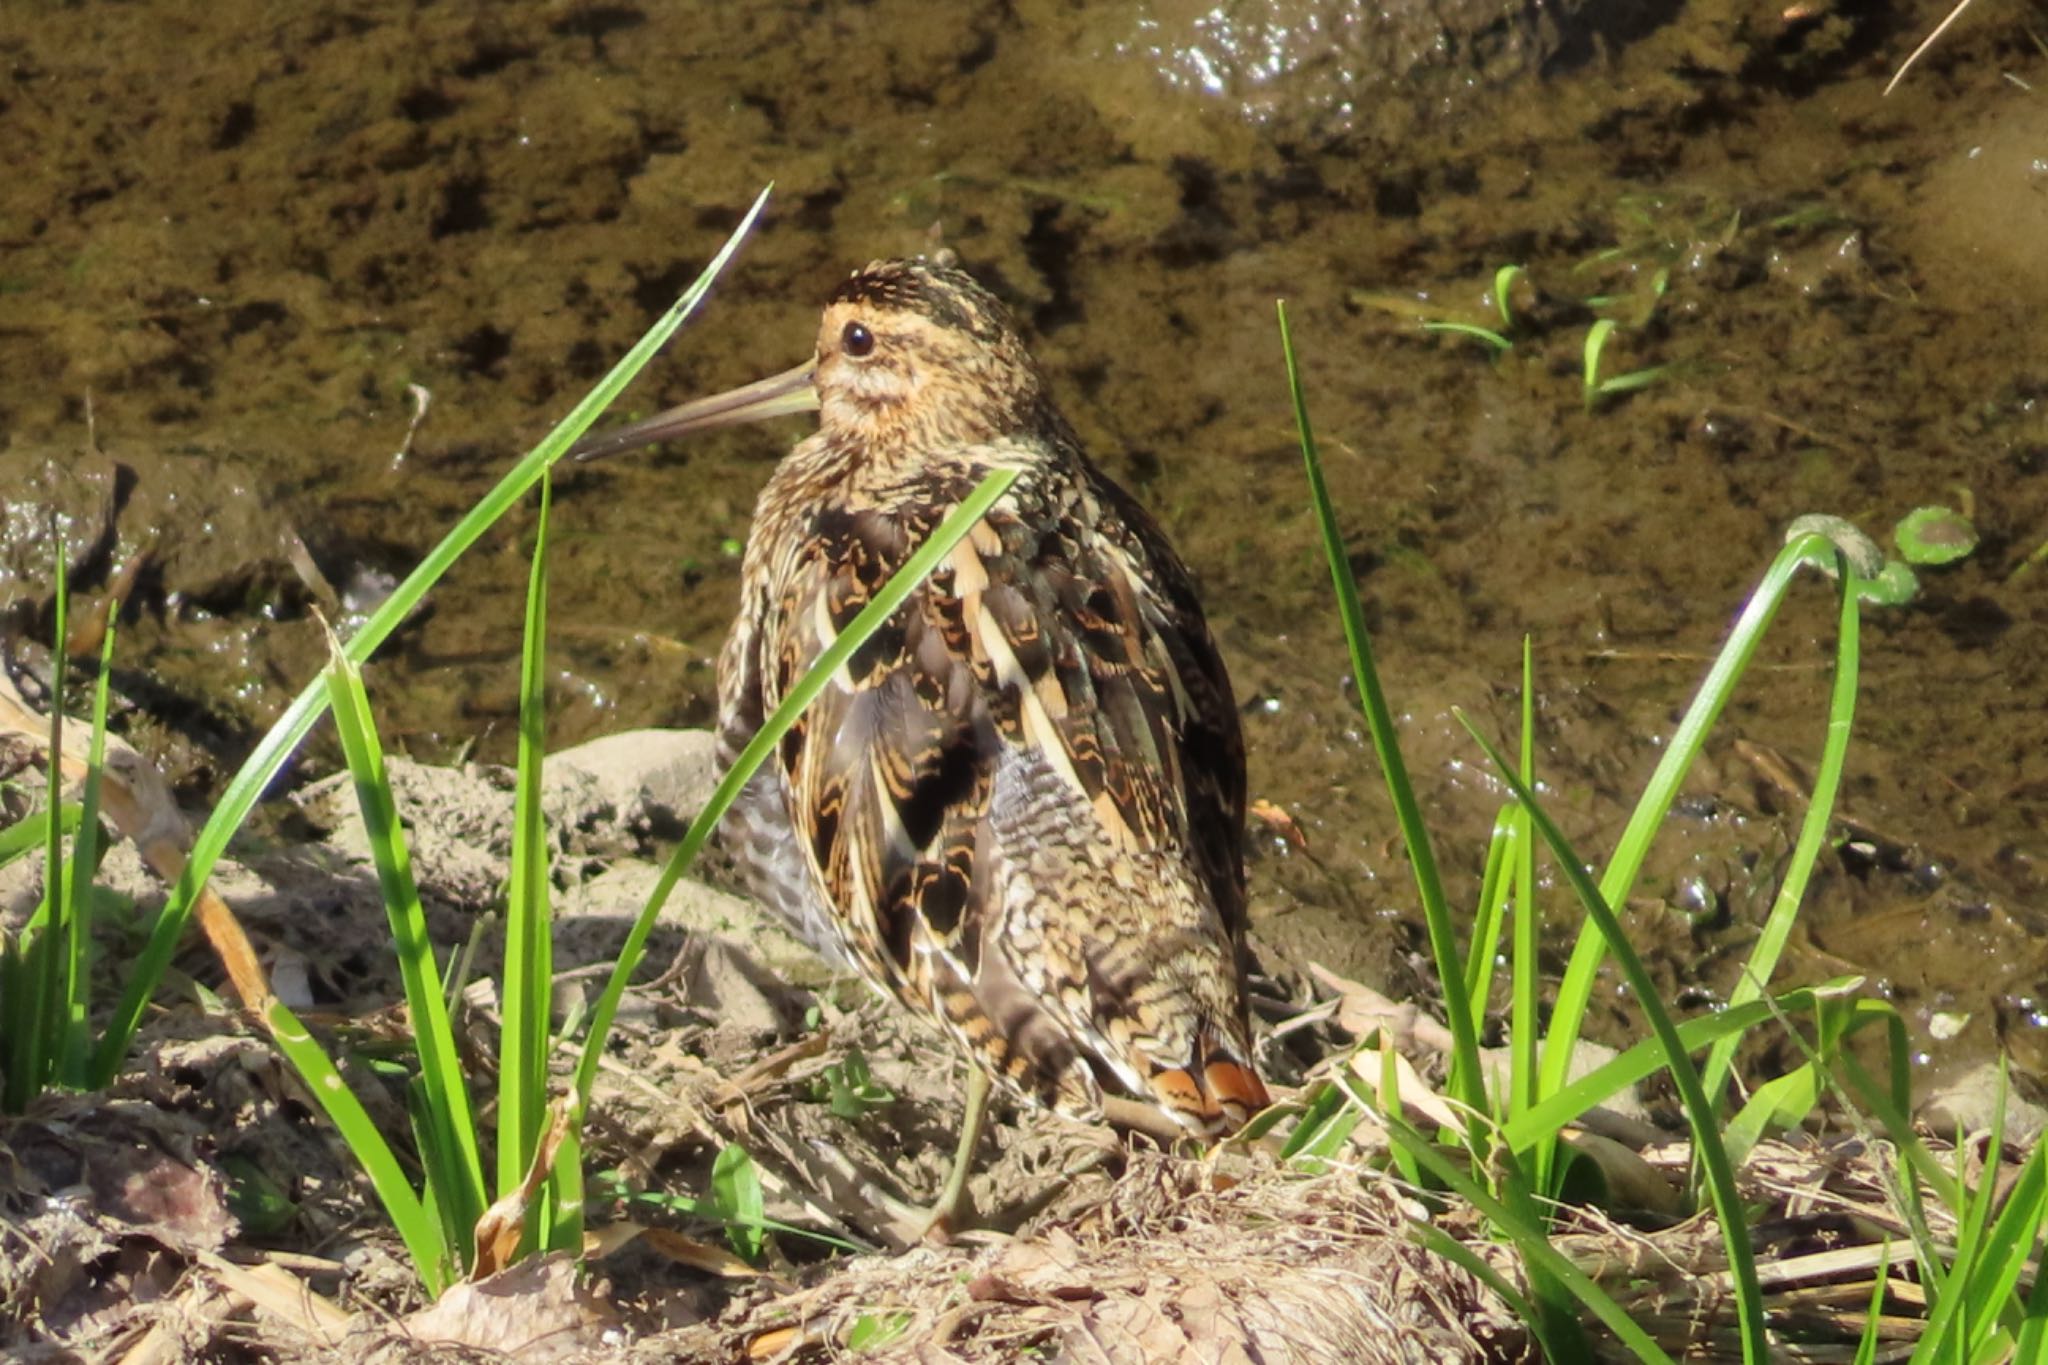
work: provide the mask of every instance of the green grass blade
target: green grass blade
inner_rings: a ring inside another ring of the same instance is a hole
[[[1875,1365],[1881,1326],[1881,1319],[1889,1273],[1891,1243],[1888,1236],[1882,1244],[1864,1329],[1859,1339],[1853,1365]]]
[[[1963,1192],[1955,1179],[1929,1151],[1907,1114],[1906,1108],[1895,1103],[1894,1098],[1876,1085],[1853,1052],[1844,1052],[1839,1059],[1841,1073],[1856,1104],[1875,1118],[1913,1173],[1931,1189],[1937,1199],[1952,1209],[1960,1208]],[[1923,1244],[1933,1242],[1923,1220],[1908,1217],[1915,1229],[1916,1241]],[[1906,1189],[1912,1190],[1911,1182],[1906,1182]]]
[[[1637,391],[1647,387],[1669,373],[1672,367],[1667,365],[1652,367],[1630,372],[1601,381],[1595,391],[1597,397],[1607,397]]]
[[[2023,1325],[2027,1311],[2012,1298],[2030,1257],[2040,1245],[2044,1221],[2048,1219],[2048,1151],[2037,1143],[2029,1152],[1995,1222],[1987,1231],[1965,1293],[1978,1305],[1984,1328],[1971,1343],[1973,1359],[1979,1357],[1992,1337],[2002,1316]],[[1987,1188],[1997,1185],[1996,1171],[1986,1172],[1983,1183]]]
[[[1296,1124],[1282,1144],[1279,1156],[1282,1161],[1288,1161],[1310,1150],[1320,1139],[1321,1134],[1339,1117],[1351,1102],[1345,1088],[1325,1082],[1306,1098]]]
[[[606,377],[456,525],[345,645],[347,657],[360,664],[417,608],[429,590],[465,551],[509,510],[583,433],[698,306],[766,205],[765,188],[705,271]],[[106,1085],[116,1072],[160,978],[175,951],[196,897],[228,843],[260,796],[324,711],[327,697],[324,681],[314,678],[246,759],[196,838],[184,873],[159,918],[95,1055],[94,1081]]]
[[[517,773],[503,971],[503,1020],[501,1036],[497,1144],[497,1196],[502,1199],[521,1188],[531,1167],[547,1120],[549,1033],[552,975],[547,848],[540,801],[545,732],[544,685],[547,577],[547,523],[551,504],[548,480],[543,479],[535,545],[530,564],[521,660]]]
[[[324,1051],[287,1007],[273,999],[264,1013],[270,1033],[361,1164],[411,1256],[430,1297],[438,1297],[452,1281],[456,1264],[438,1218],[432,1217],[407,1178],[395,1155]]]
[[[10,991],[10,1009],[18,1004],[21,1012],[10,1020],[11,1051],[4,1096],[6,1111],[18,1113],[46,1086],[64,1024],[62,944],[67,940],[65,925],[67,865],[63,855],[60,822],[52,821],[46,827],[43,901],[20,938],[19,991]],[[55,811],[61,805],[65,670],[68,604],[67,553],[61,531],[53,528],[55,565],[51,700],[47,756],[47,810]]]
[[[1956,1215],[1957,1234],[1951,1263],[1943,1274],[1936,1258],[1935,1271],[1924,1283],[1930,1309],[1911,1360],[1915,1365],[1947,1359],[1968,1362],[1973,1338],[1996,1327],[1997,1305],[1983,1301],[1972,1289],[1979,1285],[1983,1248],[1989,1231],[1997,1183],[1997,1164],[2002,1148],[2006,1093],[2004,1064],[2001,1060],[1986,1166],[1978,1186],[1972,1190],[1963,1182],[1966,1146],[1959,1142],[1955,1150],[1955,1187],[1962,1192],[1961,1203],[1951,1206]]]
[[[601,1198],[662,1209],[695,1218],[727,1225],[710,1201],[656,1191],[635,1190],[616,1169],[597,1173],[594,1183]],[[808,1240],[833,1249],[853,1254],[875,1251],[874,1247],[763,1216],[758,1223],[761,1229]]]
[[[1408,1149],[1416,1161],[1453,1193],[1468,1202],[1514,1245],[1534,1280],[1537,1273],[1569,1294],[1613,1334],[1615,1340],[1647,1365],[1670,1365],[1670,1359],[1601,1287],[1551,1245],[1541,1225],[1517,1213],[1444,1156],[1423,1134],[1398,1117],[1381,1115],[1391,1139]],[[1539,1320],[1547,1337],[1556,1342],[1550,1358],[1558,1360],[1593,1360],[1573,1318],[1552,1304],[1538,1306]]]
[[[1821,534],[1797,535],[1781,550],[1749,598],[1665,750],[1631,816],[1600,881],[1600,891],[1608,906],[1626,902],[1649,848],[1690,768],[1800,568],[1824,554],[1832,564],[1835,546]],[[1561,1087],[1607,947],[1599,926],[1589,921],[1583,928],[1557,989],[1541,1070],[1540,1095]]]
[[[36,810],[19,822],[0,830],[0,868],[29,853],[46,847],[50,835],[48,810]],[[58,809],[60,836],[74,834],[80,818],[80,806],[76,803],[64,803]]]
[[[1489,842],[1478,909],[1469,939],[1466,994],[1472,1000],[1474,1031],[1483,1032],[1496,961],[1501,955],[1500,931],[1509,901],[1519,893],[1520,874],[1530,852],[1527,822],[1518,803],[1508,803],[1498,812]],[[1541,984],[1530,957],[1522,956],[1522,930],[1533,923],[1525,915],[1516,919],[1514,951],[1510,957],[1511,978],[1513,1001],[1530,1004],[1529,1033],[1514,1035],[1527,1043],[1528,1063],[1533,1063],[1535,1052],[1533,1002]],[[1523,780],[1534,787],[1532,661],[1530,638],[1523,637],[1522,760]],[[1535,1084],[1533,1066],[1525,1067],[1520,1047],[1513,1050],[1510,1076],[1511,1106],[1526,1105],[1526,1090]],[[1521,1012],[1511,1002],[1511,1023]]]
[[[1439,1228],[1426,1224],[1416,1224],[1410,1231],[1425,1248],[1462,1269],[1487,1286],[1530,1330],[1542,1352],[1541,1359],[1554,1361],[1572,1359],[1549,1332],[1550,1320],[1502,1274],[1470,1248]]]
[[[569,1125],[560,1142],[546,1188],[548,1210],[542,1243],[548,1250],[563,1251],[580,1256],[583,1243],[585,1191],[580,1126],[578,1122]]]
[[[1497,814],[1487,851],[1478,904],[1468,942],[1465,993],[1472,1006],[1475,1033],[1484,1029],[1487,1002],[1491,996],[1495,963],[1500,951],[1500,935],[1512,884],[1515,842],[1514,806],[1509,805]]]
[[[93,956],[93,887],[101,853],[99,814],[104,766],[111,663],[117,631],[111,610],[104,631],[99,669],[95,685],[86,777],[82,797],[80,818],[72,846],[71,867],[67,875],[67,935],[64,990],[65,1022],[56,1072],[59,1083],[75,1089],[87,1088],[90,1078],[91,1027],[90,1016],[90,985]]]
[[[472,1229],[487,1204],[480,1148],[464,1076],[409,855],[359,666],[346,658],[337,645],[325,677],[339,738],[353,780],[391,931],[419,1058],[417,1125],[430,1205],[444,1225],[439,1242],[467,1251]],[[301,1047],[317,1051],[319,1046],[309,1038]],[[363,1150],[351,1141],[360,1159]]]
[[[1667,1068],[1681,1096],[1691,1126],[1696,1156],[1705,1169],[1707,1189],[1720,1222],[1738,1307],[1746,1365],[1759,1365],[1769,1357],[1761,1297],[1744,1214],[1730,1163],[1697,1072],[1672,1020],[1663,1008],[1655,984],[1571,846],[1505,758],[1460,711],[1455,713],[1523,804],[1560,869],[1607,940],[1608,947],[1665,1053]]]
[[[1821,760],[1816,772],[1814,788],[1792,855],[1763,928],[1727,1003],[1736,1006],[1760,997],[1775,972],[1820,853],[1827,845],[1831,820],[1843,773],[1856,705],[1860,658],[1860,578],[1844,558],[1840,566],[1841,592],[1835,672]],[[1707,1094],[1717,1096],[1723,1092],[1738,1040],[1731,1037],[1716,1045],[1705,1064],[1703,1084]]]
[[[1513,809],[1515,844],[1511,970],[1510,1036],[1511,1063],[1508,1114],[1511,1119],[1527,1112],[1539,1096],[1539,1021],[1543,980],[1539,949],[1542,923],[1536,899],[1535,841],[1527,810],[1517,802]],[[1522,690],[1520,711],[1521,769],[1524,782],[1535,789],[1535,717],[1532,639],[1525,633],[1522,652]],[[1538,1190],[1552,1190],[1556,1140],[1554,1134],[1539,1141],[1530,1162],[1532,1181]]]
[[[900,606],[982,516],[1003,496],[1017,476],[1015,469],[994,469],[947,517],[789,691],[718,784],[675,851],[627,936],[609,981],[594,1011],[576,1075],[578,1105],[587,1105],[610,1026],[660,908],[736,796],[813,698],[828,685],[833,674]]]
[[[1591,411],[1601,393],[1599,375],[1602,356],[1616,324],[1612,319],[1600,318],[1590,326],[1583,347],[1582,372],[1583,403],[1586,410]]]
[[[710,1181],[712,1204],[727,1227],[729,1239],[736,1253],[751,1263],[758,1261],[764,1246],[764,1193],[758,1172],[749,1153],[740,1144],[732,1143],[722,1148],[715,1159]]]
[[[1399,1114],[1403,1112],[1400,1095],[1398,1052],[1388,1039],[1382,1037],[1378,1051],[1381,1062],[1376,1108],[1379,1112]],[[1396,1143],[1389,1156],[1403,1180],[1412,1187],[1421,1188],[1424,1182],[1420,1166]],[[1342,1133],[1347,1139],[1355,1127],[1355,1122],[1342,1126]],[[1334,1155],[1333,1149],[1317,1155]],[[1356,1118],[1356,1110],[1349,1117]]]
[[[1817,1062],[1809,1062],[1756,1086],[1748,1100],[1724,1129],[1723,1137],[1732,1163],[1740,1165],[1768,1128],[1784,1129],[1796,1126],[1800,1119],[1814,1111],[1824,1087]],[[1715,1046],[1730,1042],[1739,1035],[1730,1035]]]
[[[1503,1127],[1503,1140],[1518,1153],[1555,1134],[1588,1111],[1664,1068],[1663,1044],[1654,1037],[1638,1043],[1513,1117]],[[1791,991],[1768,1001],[1758,1001],[1684,1021],[1676,1026],[1677,1037],[1688,1051],[1696,1051],[1723,1037],[1738,1035],[1782,1015],[1803,1012],[1859,989],[1863,978],[1846,978],[1822,986]],[[1849,1000],[1854,1028],[1897,1017],[1892,1006],[1880,1000]]]
[[[1459,335],[1480,341],[1488,346],[1496,357],[1512,349],[1513,342],[1501,333],[1482,326],[1461,322],[1429,321],[1422,324],[1423,330],[1433,333]]]
[[[2026,1300],[2023,1319],[2016,1339],[2013,1359],[2021,1361],[2040,1361],[2048,1358],[2048,1274],[2042,1274],[2038,1259],[2034,1269],[2034,1279]]]
[[[1453,1041],[1450,1093],[1473,1114],[1487,1110],[1471,1001],[1464,998],[1465,975],[1456,933],[1429,837],[1400,753],[1392,717],[1378,678],[1355,581],[1327,489],[1309,419],[1283,301],[1276,305],[1284,363],[1310,492],[1343,623],[1359,699],[1399,821],[1424,915]]]
[[[1494,297],[1496,310],[1501,320],[1503,328],[1512,329],[1514,325],[1511,297],[1512,290],[1516,282],[1527,275],[1525,268],[1518,264],[1508,264],[1497,268],[1494,278]]]

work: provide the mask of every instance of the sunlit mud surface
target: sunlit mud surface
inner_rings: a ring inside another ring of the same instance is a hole
[[[1855,834],[1825,859],[1784,975],[1865,974],[1888,987],[1934,1060],[1981,1056],[2001,1038],[2039,1069],[2048,774],[2048,512],[2048,74],[2038,6],[1986,0],[1886,99],[1883,82],[1946,4],[1567,6],[1460,27],[1456,4],[1411,30],[1345,4],[862,6],[421,6],[370,0],[303,15],[237,2],[39,8],[0,39],[8,174],[0,189],[0,605],[19,632],[46,625],[45,504],[66,510],[86,594],[130,586],[120,621],[125,727],[172,766],[194,804],[217,787],[324,655],[318,610],[344,623],[368,609],[674,298],[769,179],[774,207],[708,306],[624,403],[642,413],[800,360],[832,283],[864,260],[947,246],[1019,310],[1068,414],[1102,464],[1156,510],[1199,575],[1245,708],[1255,794],[1298,820],[1309,851],[1268,838],[1253,873],[1258,938],[1279,961],[1315,960],[1401,995],[1432,993],[1413,892],[1354,701],[1286,407],[1272,300],[1288,298],[1331,481],[1443,863],[1469,902],[1501,792],[1451,712],[1511,736],[1523,635],[1534,636],[1542,768],[1555,813],[1593,858],[1605,854],[1726,625],[1798,514],[1835,512],[1880,537],[1917,504],[1965,506],[1984,540],[1907,608],[1866,614],[1862,698],[1844,803]],[[706,720],[751,500],[795,422],[563,473],[555,488],[553,739]],[[1627,918],[1673,1000],[1701,1009],[1723,996],[1771,898],[1803,804],[1770,774],[1807,778],[1822,737],[1835,605],[1817,581],[1788,603],[1666,832]],[[461,564],[370,672],[389,738],[418,756],[509,756],[529,515],[514,516]],[[1586,407],[1580,351],[1596,315],[1620,319],[1605,371],[1668,367],[1654,383]],[[1510,352],[1420,327],[1428,319],[1499,325],[1487,291],[1502,264],[1523,264]],[[1610,997],[1608,1034],[1635,1029],[1626,999]]]

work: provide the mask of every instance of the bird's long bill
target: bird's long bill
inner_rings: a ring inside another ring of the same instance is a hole
[[[813,382],[815,361],[807,361],[787,371],[717,395],[689,402],[616,430],[584,438],[571,448],[569,457],[584,462],[696,432],[817,410],[820,404]]]

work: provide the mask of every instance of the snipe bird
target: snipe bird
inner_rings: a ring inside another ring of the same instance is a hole
[[[922,259],[871,263],[840,284],[826,305],[813,358],[785,373],[589,440],[577,452],[589,458],[716,426],[815,409],[820,427],[777,465],[758,501],[744,555],[739,614],[719,658],[720,754],[728,766],[789,688],[943,518],[993,468],[1019,470],[1016,482],[879,634],[858,651],[744,790],[721,831],[753,892],[811,943],[942,1026],[972,1060],[959,1152],[928,1229],[942,1235],[959,1224],[992,1078],[1019,1096],[1079,1119],[1100,1119],[1105,1094],[1134,1097],[1193,1135],[1226,1134],[1269,1101],[1253,1063],[1245,994],[1244,758],[1233,692],[1186,569],[1153,519],[1085,457],[1003,304],[960,269]]]

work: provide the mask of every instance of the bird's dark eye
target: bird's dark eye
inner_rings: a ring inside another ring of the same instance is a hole
[[[842,333],[842,349],[847,355],[858,358],[870,354],[874,346],[874,337],[866,327],[857,321],[850,321],[844,325]]]

